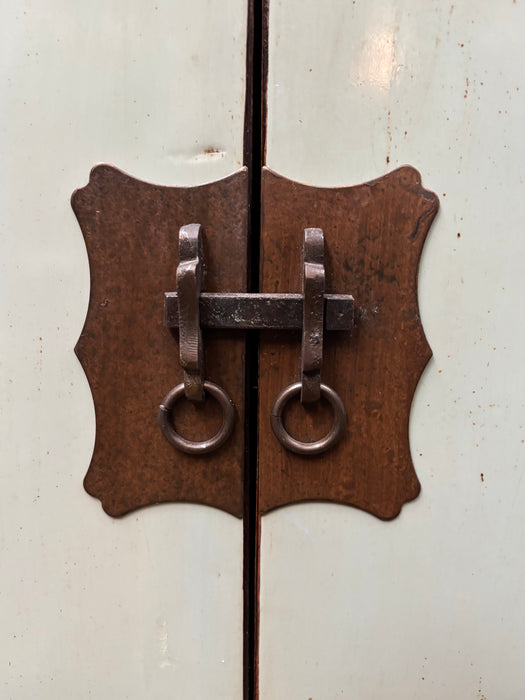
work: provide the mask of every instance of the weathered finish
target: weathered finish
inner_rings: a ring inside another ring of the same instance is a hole
[[[323,381],[340,394],[348,414],[348,426],[339,444],[322,456],[301,457],[284,449],[271,432],[269,416],[277,391],[298,379],[300,372],[300,336],[261,332],[259,375],[259,502],[261,514],[286,503],[308,500],[329,500],[356,506],[386,520],[396,516],[405,502],[416,497],[421,489],[411,461],[408,434],[409,411],[417,381],[431,354],[421,326],[417,301],[417,267],[424,240],[438,207],[438,197],[422,188],[418,172],[405,166],[377,180],[358,186],[332,189],[312,187],[285,179],[266,169],[263,175],[263,226],[261,246],[263,292],[297,291],[301,286],[302,268],[300,256],[303,229],[313,225],[324,230],[327,291],[351,292],[355,298],[356,326],[352,333],[327,334],[324,340]],[[301,406],[298,401],[290,403],[285,422],[290,433],[302,441],[315,441],[329,430],[333,416],[326,405]]]
[[[157,410],[165,394],[183,379],[178,360],[177,334],[163,326],[164,293],[175,286],[178,257],[177,237],[180,226],[196,220],[203,225],[207,265],[204,289],[216,291],[245,291],[248,205],[248,186],[246,169],[217,182],[190,188],[162,187],[136,180],[112,167],[104,164],[93,169],[89,184],[73,194],[72,205],[82,228],[90,260],[91,290],[87,320],[75,350],[86,372],[94,399],[97,425],[94,452],[85,481],[85,490],[99,499],[108,514],[118,516],[141,506],[168,501],[185,501],[209,504],[241,517],[243,512],[244,334],[217,331],[205,341],[207,378],[225,388],[235,402],[237,417],[233,434],[226,444],[210,456],[186,455],[176,451],[165,439],[157,424]],[[202,440],[216,433],[221,421],[218,404],[208,400],[202,408],[183,400],[177,406],[177,430],[190,440]]]
[[[309,456],[321,454],[331,449],[341,438],[345,430],[347,417],[343,403],[337,393],[330,387],[324,384],[319,385],[320,396],[330,404],[333,413],[331,429],[322,437],[313,441],[303,441],[293,438],[284,425],[283,416],[290,400],[300,395],[303,389],[302,382],[297,382],[288,386],[279,393],[272,407],[270,417],[270,423],[275,436],[285,448],[297,454]]]
[[[174,425],[176,421],[176,408],[179,401],[185,397],[185,383],[180,383],[167,394],[158,410],[158,424],[163,434],[171,445],[188,454],[208,454],[222,446],[229,438],[233,430],[235,421],[235,407],[231,399],[225,391],[215,383],[205,380],[202,387],[204,392],[213,397],[220,405],[222,416],[222,423],[216,434],[205,439],[196,441],[186,439],[179,434]]]
[[[179,332],[179,356],[184,378],[184,394],[188,400],[203,403],[205,399],[203,386],[204,378],[204,359],[202,335],[199,313],[199,298],[201,293],[203,272],[202,231],[200,224],[189,224],[181,227],[179,234],[179,262],[176,273],[180,315]]]
[[[275,329],[288,330],[301,329],[303,324],[303,294],[260,294],[202,293],[199,298],[201,327],[205,328],[252,329]],[[354,322],[354,301],[351,295],[324,295],[325,330],[351,330]],[[178,296],[176,292],[165,293],[165,326],[178,329],[179,323],[179,311]]]
[[[313,228],[304,230],[303,263],[303,293],[304,297],[301,354],[301,402],[308,403],[320,400],[321,392],[321,372],[323,357],[324,314],[324,293],[326,284],[324,262],[324,235],[321,229]]]

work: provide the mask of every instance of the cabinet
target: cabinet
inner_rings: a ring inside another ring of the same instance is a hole
[[[107,161],[146,181],[185,185],[218,179],[238,168],[242,158],[245,71],[246,13],[245,2],[53,2],[10,2],[2,4],[2,246],[2,353],[1,564],[2,664],[1,697],[19,700],[73,698],[83,699],[242,698],[242,521],[215,509],[194,505],[159,506],[111,520],[82,486],[95,438],[95,415],[90,389],[73,351],[84,322],[89,297],[89,268],[84,242],[69,201],[74,189],[87,183],[91,166]]]
[[[524,115],[521,30],[525,17],[520,2],[415,3],[411,0],[303,2],[289,0],[270,4],[267,165],[288,178],[324,187],[356,185],[408,162],[421,172],[424,185],[440,194],[441,208],[424,249],[419,278],[419,301],[424,330],[434,353],[416,391],[410,421],[411,451],[423,492],[388,523],[356,509],[329,503],[303,503],[271,511],[261,521],[259,684],[261,699],[400,698],[521,698],[525,681],[520,655],[524,640],[522,479],[525,447],[522,356],[523,328],[517,303],[523,294],[522,122]],[[242,165],[247,12],[245,2],[65,3],[54,0],[38,7],[28,1],[2,8],[4,125],[2,134],[3,320],[2,555],[3,685],[6,698],[242,698],[243,677],[243,524],[231,515],[195,504],[164,504],[113,521],[81,490],[96,431],[93,404],[84,374],[71,352],[84,322],[90,277],[83,242],[68,201],[72,190],[86,181],[91,164],[107,161],[144,180],[172,185],[191,185],[218,179]]]

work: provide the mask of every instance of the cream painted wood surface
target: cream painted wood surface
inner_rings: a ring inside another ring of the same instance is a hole
[[[525,190],[523,181],[525,156],[524,3],[519,0],[490,1],[336,0],[290,0],[270,4],[270,43],[268,165],[288,177],[316,185],[352,185],[407,163],[421,170],[424,185],[439,194],[442,207],[425,247],[419,285],[422,319],[434,355],[417,390],[411,417],[411,447],[423,491],[418,499],[404,508],[399,518],[387,524],[357,510],[329,504],[306,504],[280,509],[262,519],[261,642],[261,699],[442,700],[521,700],[524,694],[525,600],[522,589],[525,572],[525,432],[523,343],[525,331],[521,301],[525,295]]]
[[[89,271],[83,239],[68,201],[73,189],[86,184],[92,164],[110,162],[139,178],[175,185],[207,182],[236,170],[241,164],[245,81],[246,1],[97,0],[90,2],[8,0],[2,4],[0,49],[2,106],[0,176],[2,355],[0,507],[1,697],[14,700],[92,698],[99,700],[182,698],[242,698],[242,521],[213,509],[192,505],[166,505],[147,509],[114,521],[81,488],[93,446],[95,427],[93,404],[87,381],[72,351],[88,309]]]

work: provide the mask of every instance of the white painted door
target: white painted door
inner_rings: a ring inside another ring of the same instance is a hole
[[[86,184],[92,165],[108,161],[138,178],[177,186],[211,181],[237,170],[242,159],[246,47],[246,0],[175,0],[46,1],[6,0],[0,11],[1,113],[0,206],[2,331],[1,338],[1,404],[0,523],[1,697],[14,700],[54,699],[240,699],[242,695],[242,521],[215,509],[181,504],[152,507],[113,521],[81,487],[93,447],[95,428],[93,403],[87,381],[73,351],[86,314],[90,273],[83,238],[68,201],[74,189]]]
[[[270,61],[267,165],[285,176],[316,185],[351,185],[407,163],[421,170],[424,186],[439,193],[442,207],[425,247],[420,276],[420,304],[425,330],[434,354],[416,393],[411,421],[412,450],[423,493],[387,524],[355,509],[326,504],[302,504],[281,509],[262,518],[260,694],[262,700],[487,698],[522,700],[525,676],[521,659],[525,638],[525,605],[521,592],[525,528],[521,505],[525,444],[522,355],[523,326],[518,303],[524,292],[522,133],[525,110],[522,81],[524,8],[520,0],[417,3],[413,0],[272,1],[270,9]],[[91,165],[105,160],[142,179],[180,186],[210,181],[236,170],[242,160],[247,0],[168,0],[91,2],[8,0],[1,9],[1,239],[2,367],[0,497],[2,697],[23,700],[30,698],[233,699],[242,697],[242,522],[215,509],[182,504],[157,506],[114,521],[81,488],[93,445],[95,422],[90,390],[73,352],[87,309],[89,273],[83,239],[68,202],[72,190],[86,183]]]
[[[423,325],[434,354],[419,385],[413,405],[410,428],[412,456],[422,485],[421,495],[392,522],[382,522],[361,511],[334,504],[304,504],[283,508],[262,517],[260,700],[330,700],[341,697],[357,700],[463,700],[467,698],[521,700],[524,696],[525,599],[523,595],[525,527],[525,418],[523,345],[525,326],[520,305],[525,292],[525,188],[524,184],[525,62],[525,5],[519,0],[464,0],[459,2],[402,0],[287,0],[270,5],[268,166],[290,178],[320,186],[352,185],[376,177],[404,163],[420,170],[424,186],[439,193],[441,209],[428,238],[421,264],[419,290]]]

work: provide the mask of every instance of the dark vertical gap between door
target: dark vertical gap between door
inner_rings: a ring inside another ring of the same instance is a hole
[[[243,566],[244,606],[244,700],[256,700],[258,696],[258,641],[259,619],[259,522],[257,486],[258,362],[259,332],[247,332],[246,343],[247,352],[246,373],[246,401],[244,499],[244,562]],[[266,139],[266,101],[268,58],[268,10],[269,0],[248,0],[246,94],[244,132],[244,164],[249,168],[250,182],[250,211],[248,257],[248,288],[250,292],[259,292],[260,233],[261,219],[261,171],[265,161]]]

